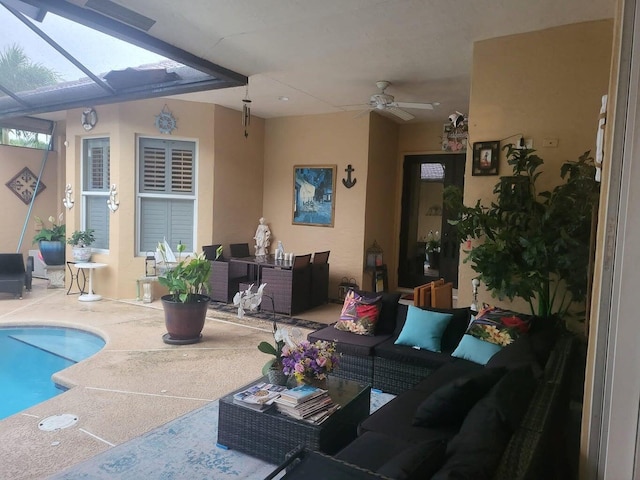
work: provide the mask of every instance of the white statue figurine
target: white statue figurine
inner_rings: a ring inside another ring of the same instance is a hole
[[[255,243],[256,256],[263,256],[267,254],[270,241],[271,233],[269,227],[265,223],[265,219],[261,217],[254,237]]]

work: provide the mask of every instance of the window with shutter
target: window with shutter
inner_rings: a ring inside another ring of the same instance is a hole
[[[165,239],[174,250],[179,242],[183,243],[188,251],[195,252],[195,146],[195,142],[165,140],[148,138],[139,138],[139,170],[138,193],[139,218],[137,247],[139,255],[155,250],[158,242]]]
[[[91,248],[109,249],[109,210],[107,206],[107,202],[109,195],[110,176],[109,172],[110,166],[110,138],[83,138],[82,185],[82,229],[93,229],[95,241]]]

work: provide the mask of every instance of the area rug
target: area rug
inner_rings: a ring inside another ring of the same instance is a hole
[[[326,324],[309,320],[302,319],[280,314],[274,313],[267,310],[259,310],[244,313],[246,316],[252,318],[271,322],[275,318],[278,323],[314,330],[321,328],[326,327]],[[211,301],[209,308],[211,309],[224,312],[233,315],[237,315],[238,309],[234,305],[221,302]]]
[[[117,480],[148,479],[176,480],[180,479],[189,480],[262,479],[275,469],[276,466],[232,450],[226,450],[216,446],[218,421],[218,400],[176,419],[141,436],[112,448],[49,478],[60,480],[95,480],[102,479]],[[375,411],[395,396],[377,391],[371,391],[371,412]]]

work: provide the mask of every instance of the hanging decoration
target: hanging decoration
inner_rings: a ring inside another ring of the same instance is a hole
[[[248,136],[248,128],[250,124],[251,116],[251,104],[252,102],[249,97],[248,89],[248,85],[247,83],[246,88],[245,98],[241,101],[243,102],[242,113],[242,117],[241,121],[244,128],[244,134],[245,140]]]
[[[356,178],[352,178],[352,174],[355,170],[350,163],[344,171],[347,172],[347,178],[342,180],[343,185],[347,188],[351,188],[356,184],[357,180]]]
[[[82,111],[81,118],[81,123],[85,131],[89,131],[94,128],[98,121],[97,112],[92,108],[88,108]]]
[[[444,124],[442,139],[442,150],[449,152],[465,152],[467,148],[468,130],[468,116],[460,112],[456,112],[449,116],[449,123]]]
[[[63,199],[63,205],[68,209],[69,209],[73,208],[74,204],[72,185],[69,182],[65,187],[65,196]]]
[[[107,201],[108,208],[113,212],[117,211],[119,207],[119,202],[117,199],[118,191],[117,193],[117,188],[115,184],[112,184],[109,191],[109,198]]]
[[[31,202],[32,197],[37,195],[47,187],[41,180],[38,184],[38,177],[27,167],[24,167],[21,171],[5,184],[15,195],[27,205]],[[36,193],[36,184],[39,186]]]
[[[155,125],[161,133],[166,134],[171,134],[173,130],[177,129],[177,121],[176,119],[168,108],[169,107],[165,104],[162,110],[159,114],[155,116]]]

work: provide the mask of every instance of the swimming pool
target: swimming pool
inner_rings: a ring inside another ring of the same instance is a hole
[[[54,384],[51,378],[53,374],[98,352],[105,344],[103,339],[91,333],[71,328],[47,327],[12,327],[0,329],[0,420],[63,392],[64,388]]]

